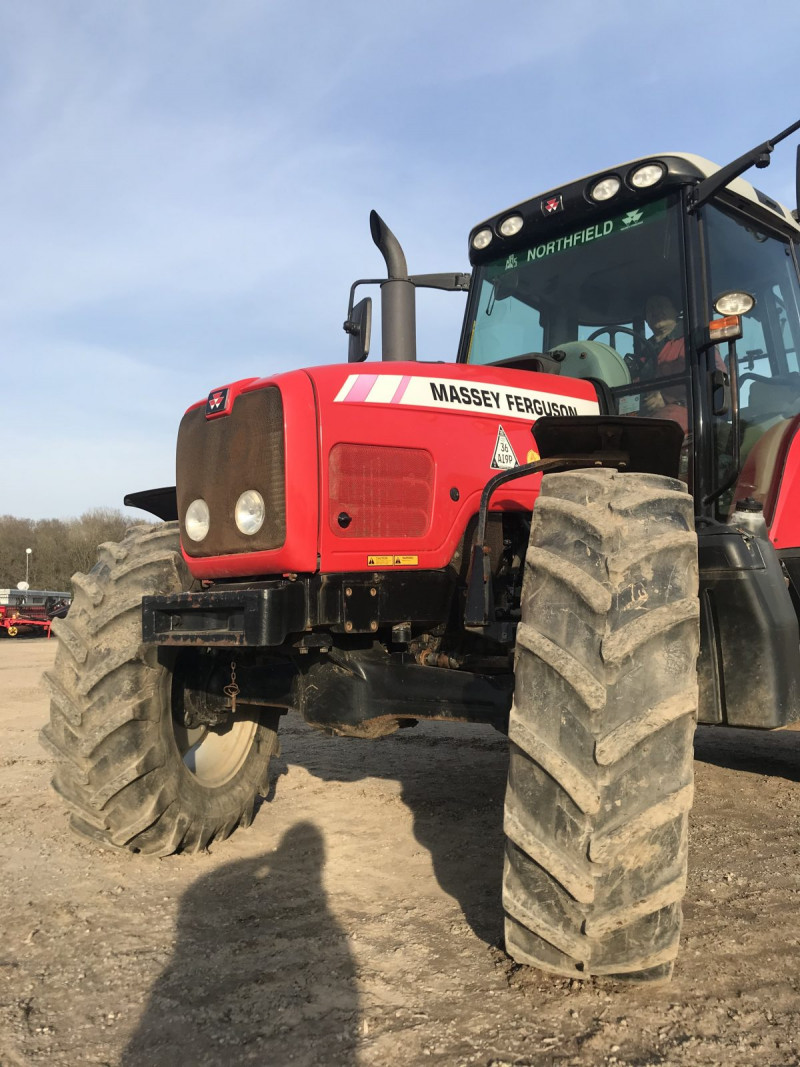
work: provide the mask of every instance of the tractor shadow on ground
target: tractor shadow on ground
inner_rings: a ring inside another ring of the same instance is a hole
[[[800,782],[800,731],[794,729],[773,731],[709,726],[700,725],[695,736],[695,758],[702,762],[728,769],[769,777],[780,777],[793,782]]]
[[[501,945],[503,936],[501,893],[504,840],[502,825],[507,768],[507,740],[487,726],[429,723],[376,740],[328,737],[306,726],[299,718],[291,716],[281,722],[282,756],[274,770],[280,774],[283,761],[301,766],[321,781],[348,783],[376,779],[399,784],[400,788],[386,791],[400,798],[412,814],[415,839],[429,852],[438,882],[444,891],[457,900],[472,931],[489,946]]]
[[[276,850],[263,856],[232,862],[199,879],[185,894],[180,904],[173,957],[154,985],[138,1027],[122,1055],[121,1067],[172,1067],[176,1064],[208,1065],[242,1063],[316,1065],[355,1065],[359,1018],[355,965],[346,935],[331,914],[320,878],[325,862],[323,836],[312,823],[300,822],[287,831]]]

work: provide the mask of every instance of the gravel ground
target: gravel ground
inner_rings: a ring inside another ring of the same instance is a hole
[[[59,800],[47,787],[53,766],[36,739],[48,711],[40,676],[55,654],[56,639],[0,639],[0,726],[3,732],[0,838],[0,1064],[261,1065],[477,1065],[491,1067],[538,1065],[800,1065],[800,954],[796,916],[800,883],[800,732],[698,731],[695,802],[682,953],[672,983],[643,987],[560,980],[514,965],[503,951],[500,881],[506,753],[504,738],[485,728],[428,725],[377,741],[327,739],[290,716],[282,729],[283,756],[274,763],[274,787],[251,827],[201,855],[157,860],[105,852],[71,836]]]

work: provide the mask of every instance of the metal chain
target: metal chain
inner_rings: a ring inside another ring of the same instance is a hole
[[[236,665],[235,660],[232,660],[230,665],[231,677],[230,683],[224,686],[223,692],[230,698],[231,704],[231,712],[235,714],[237,695],[241,691],[236,681]]]

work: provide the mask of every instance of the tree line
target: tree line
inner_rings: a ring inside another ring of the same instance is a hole
[[[88,572],[95,563],[97,546],[106,541],[118,541],[123,537],[125,530],[137,522],[116,509],[98,508],[86,512],[77,518],[33,520],[0,514],[0,588],[15,588],[26,576],[26,559],[28,570],[28,581],[30,588],[72,592],[71,576],[77,571]]]

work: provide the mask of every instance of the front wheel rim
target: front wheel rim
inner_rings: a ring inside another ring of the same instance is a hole
[[[257,719],[231,717],[225,723],[213,728],[203,726],[188,728],[173,718],[173,732],[178,750],[185,768],[200,784],[208,788],[216,788],[225,784],[235,777],[244,764],[251,750],[258,727]]]

